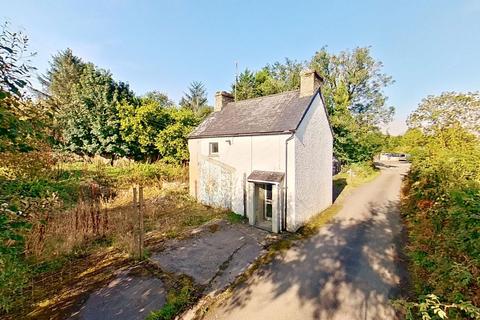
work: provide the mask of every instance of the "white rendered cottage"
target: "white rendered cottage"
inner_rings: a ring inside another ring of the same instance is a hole
[[[214,112],[189,136],[190,168],[190,194],[202,203],[214,206],[227,208],[238,214],[247,216],[250,224],[276,232],[284,230],[295,231],[311,217],[332,204],[332,151],[333,137],[320,89],[321,79],[314,71],[304,70],[301,75],[301,89],[263,97],[234,102],[233,96],[225,92],[216,92]]]

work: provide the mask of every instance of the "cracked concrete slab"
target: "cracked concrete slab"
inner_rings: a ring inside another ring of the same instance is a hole
[[[110,320],[125,319],[136,320],[144,319],[152,311],[160,309],[165,304],[166,290],[161,280],[151,275],[139,274],[131,270],[121,272],[117,277],[106,286],[91,294],[80,310],[76,314],[72,315],[71,319],[91,320]]]
[[[222,220],[195,230],[192,237],[181,240],[173,240],[166,244],[165,250],[152,255],[150,260],[165,271],[189,275],[199,284],[207,287],[207,292],[223,288],[235,279],[241,273],[260,255],[271,235],[267,232],[247,225],[239,224],[231,224]]]

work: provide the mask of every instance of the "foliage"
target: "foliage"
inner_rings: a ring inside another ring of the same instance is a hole
[[[30,64],[30,59],[34,54],[28,52],[28,38],[23,32],[13,32],[8,29],[8,23],[3,23],[0,35],[0,100],[4,99],[9,94],[19,97],[23,95],[23,90],[29,83],[28,77],[31,71],[35,69]]]
[[[278,93],[286,91],[298,89],[300,85],[300,73],[304,66],[304,64],[287,58],[284,63],[276,62],[273,64],[268,64],[263,68],[255,73],[247,69],[241,72],[236,83],[232,84],[232,92],[234,92],[236,87],[237,100],[242,100]]]
[[[167,296],[167,300],[165,304],[160,310],[151,312],[146,319],[149,320],[168,320],[172,319],[183,310],[191,303],[193,298],[194,288],[188,280],[184,279],[179,290],[170,290]]]
[[[28,39],[22,32],[12,32],[8,30],[8,24],[5,23],[2,27],[0,38],[0,152],[6,152],[19,151],[23,152],[31,150],[38,141],[38,137],[41,130],[41,124],[34,104],[25,98],[25,90],[29,84],[30,72],[35,69],[30,64],[30,58],[34,55],[28,52]]]
[[[160,153],[165,160],[169,162],[176,163],[182,162],[184,163],[188,161],[189,157],[187,142],[187,137],[200,122],[200,120],[190,109],[172,109],[174,108],[168,110],[173,122],[166,127],[166,128],[158,133],[155,144]]]
[[[468,302],[463,302],[446,304],[441,302],[437,296],[433,294],[428,294],[421,302],[414,302],[396,301],[396,304],[402,307],[406,310],[406,320],[412,320],[417,319],[419,315],[422,320],[441,319],[449,319],[448,314],[453,314],[474,319],[480,319],[480,309]]]
[[[300,71],[307,66],[315,70],[324,80],[322,91],[334,134],[334,153],[337,158],[344,163],[368,161],[383,148],[384,138],[378,127],[391,120],[394,109],[386,105],[387,99],[382,89],[393,82],[391,78],[381,72],[382,64],[371,56],[369,48],[356,48],[352,51],[343,51],[338,54],[330,54],[324,47],[307,62],[302,62],[286,59],[285,63],[278,62],[266,66],[257,72],[253,72],[247,69],[240,74],[237,82],[232,85],[232,91],[236,90],[238,100],[248,99],[291,90],[298,89],[300,85]]]
[[[232,92],[236,92],[236,96],[237,100],[241,100],[253,98],[257,97],[261,95],[260,91],[258,88],[257,80],[256,79],[255,74],[248,69],[245,69],[238,77],[236,83],[232,84]]]
[[[201,112],[199,111],[207,106],[207,93],[204,84],[201,82],[193,81],[188,88],[188,92],[184,94],[184,95],[181,99],[180,103],[179,103],[181,107],[190,109],[196,113]]]
[[[149,91],[140,99],[146,102],[153,102],[160,106],[164,106],[165,107],[170,106],[174,106],[174,105],[173,101],[169,99],[167,94],[157,91]]]
[[[154,100],[149,98],[145,98],[133,103],[123,103],[118,106],[119,113],[121,134],[124,140],[133,146],[130,150],[130,155],[137,159],[142,157],[152,160],[159,158],[160,154],[155,144],[158,133],[166,128],[172,121],[171,117],[168,111],[166,102],[162,102],[158,100]]]
[[[383,64],[371,57],[369,48],[365,47],[363,48],[357,48],[352,51],[343,51],[336,55],[328,53],[325,47],[315,54],[310,63],[310,67],[317,71],[324,79],[325,83],[323,87],[327,107],[332,115],[339,106],[339,104],[344,104],[356,119],[362,124],[374,126],[390,121],[394,111],[392,107],[387,107],[386,102],[387,98],[383,93],[382,89],[393,82],[391,78],[381,72]]]
[[[408,124],[410,128],[422,128],[426,133],[433,131],[437,128],[443,128],[457,125],[461,125],[469,131],[480,136],[480,93],[467,93],[445,92],[438,96],[429,96],[423,100],[415,111],[408,117]]]
[[[447,125],[442,128],[437,128],[426,135],[421,136],[422,143],[413,147],[413,164],[404,188],[403,209],[410,242],[407,248],[407,253],[411,261],[411,272],[415,292],[421,299],[432,292],[442,301],[451,301],[445,304],[459,304],[469,301],[478,306],[478,291],[480,287],[480,220],[478,216],[480,209],[480,169],[477,162],[480,157],[480,140],[458,125]],[[454,309],[448,309],[447,315],[451,318],[462,318]],[[419,131],[411,131],[409,135],[413,142],[419,140]]]
[[[120,122],[117,107],[123,101],[132,101],[134,97],[127,84],[113,80],[112,76],[108,71],[101,69],[90,63],[85,63],[79,58],[73,55],[72,51],[68,49],[53,57],[51,65],[43,82],[46,93],[44,103],[50,105],[56,112],[57,128],[60,132],[58,137],[67,150],[77,153],[91,156],[97,154],[113,158],[128,155],[129,147],[122,138],[120,132]]]
[[[147,99],[145,99],[136,104],[129,104],[125,103],[119,106],[120,117],[121,133],[124,140],[139,148],[138,152],[132,149],[130,155],[137,159],[142,158],[151,160],[155,160],[160,158],[172,163],[179,163],[187,161],[189,157],[187,143],[187,136],[200,122],[201,118],[192,110],[188,108],[179,108],[162,105]]]

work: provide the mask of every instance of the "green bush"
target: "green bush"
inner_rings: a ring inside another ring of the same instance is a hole
[[[414,290],[420,302],[415,305],[418,309],[423,306],[430,293],[445,305],[462,305],[468,301],[472,301],[474,306],[480,303],[478,292],[480,288],[480,171],[479,165],[480,153],[480,145],[478,139],[461,128],[455,127],[439,130],[423,138],[423,150],[414,155],[411,170],[407,178],[404,190],[403,209],[409,237],[407,253],[410,259],[410,268]],[[444,308],[448,318],[461,318],[468,314],[455,308]],[[440,319],[439,315],[428,308],[427,312]]]

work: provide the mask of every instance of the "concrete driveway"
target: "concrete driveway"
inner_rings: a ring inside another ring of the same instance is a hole
[[[162,251],[152,253],[150,263],[155,264],[160,270],[168,272],[177,276],[186,275],[192,278],[197,286],[202,287],[202,294],[211,294],[226,287],[240,274],[259,256],[264,253],[265,248],[270,242],[275,240],[276,236],[262,230],[240,223],[233,224],[223,220],[216,220],[193,230],[187,238],[180,240],[172,239],[166,242]],[[117,319],[140,320],[145,318],[152,311],[160,309],[165,303],[168,290],[160,278],[139,265],[129,270],[119,272],[116,278],[106,286],[92,293],[78,311],[73,313],[69,319],[94,320],[112,320]]]
[[[400,283],[405,274],[400,262],[398,248],[401,242],[402,228],[398,208],[402,177],[408,170],[408,165],[399,163],[384,167],[380,176],[373,181],[355,190],[344,199],[344,206],[331,223],[325,226],[314,236],[295,245],[284,254],[262,268],[242,286],[235,291],[232,298],[210,312],[205,318],[212,319],[274,319],[278,320],[309,319],[395,319],[397,315],[388,300],[398,295]]]

